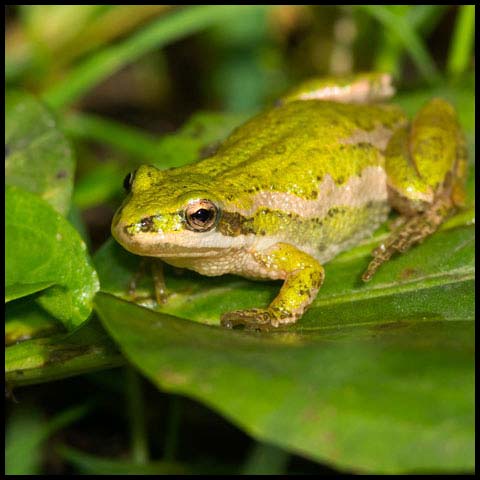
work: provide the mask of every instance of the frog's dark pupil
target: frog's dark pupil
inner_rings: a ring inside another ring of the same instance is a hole
[[[213,212],[210,210],[204,209],[200,209],[198,210],[192,214],[192,217],[196,220],[202,223],[206,222],[212,218]]]
[[[123,184],[124,189],[128,192],[130,191],[132,177],[132,173],[128,173],[124,179]]]

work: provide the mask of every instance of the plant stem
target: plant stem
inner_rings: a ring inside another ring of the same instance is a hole
[[[180,399],[172,395],[170,398],[170,404],[169,415],[167,420],[167,424],[165,446],[163,460],[168,460],[170,461],[174,459],[177,448],[179,436],[180,423],[181,415],[181,410]]]
[[[147,464],[149,459],[147,432],[145,418],[145,407],[142,394],[141,379],[136,371],[129,365],[126,369],[126,388],[128,416],[130,424],[131,442],[131,451],[132,461],[139,464]]]
[[[408,51],[420,72],[426,81],[431,84],[439,80],[439,74],[436,67],[421,38],[403,17],[399,17],[391,12],[386,6],[374,5],[363,5],[359,7],[378,20],[379,22],[402,42],[406,50]]]

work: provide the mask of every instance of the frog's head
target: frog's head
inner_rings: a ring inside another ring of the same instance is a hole
[[[112,235],[123,247],[135,254],[160,257],[197,256],[226,247],[222,242],[223,236],[216,230],[221,214],[221,203],[205,184],[192,176],[175,169],[162,171],[152,166],[143,165],[126,177],[124,183],[128,196],[115,214],[112,223]]]

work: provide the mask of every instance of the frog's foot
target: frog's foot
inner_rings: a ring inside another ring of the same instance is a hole
[[[231,311],[222,315],[221,320],[221,325],[226,328],[244,327],[247,330],[253,330],[268,331],[279,327],[280,326],[295,322],[297,318],[286,315],[283,315],[270,309],[261,309],[255,308],[254,309]]]
[[[362,276],[362,281],[369,281],[381,265],[390,259],[395,252],[403,253],[415,244],[420,243],[435,231],[453,209],[452,200],[446,195],[440,195],[428,208],[426,211],[407,220],[394,232],[388,237],[386,241],[373,250],[372,254],[373,258]]]

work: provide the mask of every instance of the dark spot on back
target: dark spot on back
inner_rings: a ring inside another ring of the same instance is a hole
[[[367,142],[360,142],[356,144],[357,147],[361,149],[368,149],[372,148],[372,144]]]
[[[62,179],[67,177],[67,173],[66,170],[59,170],[56,175],[57,180],[58,179]]]

